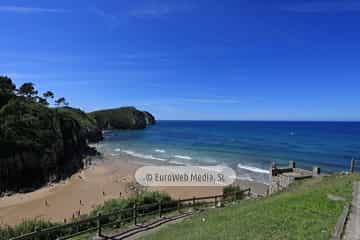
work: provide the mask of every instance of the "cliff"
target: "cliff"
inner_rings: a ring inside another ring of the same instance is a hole
[[[83,167],[82,159],[90,150],[86,142],[86,136],[83,131],[79,122],[70,115],[57,110],[48,108],[39,104],[18,97],[12,99],[8,104],[1,108],[0,113],[0,192],[7,190],[13,190],[17,191],[21,189],[38,187],[49,181],[55,181],[71,175]]]
[[[152,125],[156,123],[155,117],[153,115],[146,111],[143,111],[143,112],[145,119],[147,125]]]
[[[121,107],[123,108],[110,109],[106,110],[102,110],[89,113],[88,115],[96,120],[98,127],[104,130],[115,129],[144,129],[148,125],[155,124],[155,118],[149,113],[140,111],[133,107]]]
[[[97,142],[103,140],[102,129],[140,129],[155,123],[155,119],[149,112],[142,112],[132,107],[128,107],[94,112],[87,114],[79,109],[68,107],[59,107],[60,104],[67,105],[65,98],[60,98],[54,102],[58,107],[50,109],[48,100],[54,98],[54,94],[49,91],[40,96],[32,83],[24,83],[18,90],[9,77],[0,76],[0,195],[6,191],[30,190],[41,186],[50,181],[56,181],[70,176],[83,167],[83,158],[88,155],[97,154],[96,150],[89,147],[88,142]]]
[[[101,129],[97,124],[97,123],[96,119],[95,119],[81,110],[69,107],[65,107],[61,108],[58,108],[58,111],[67,115],[71,117],[77,121],[80,125],[83,133],[88,141],[88,142],[93,143],[103,140],[103,137]]]

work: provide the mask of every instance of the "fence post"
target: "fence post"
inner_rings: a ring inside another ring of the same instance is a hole
[[[102,234],[101,231],[101,213],[98,213],[97,218],[98,235],[100,238]]]
[[[122,225],[122,220],[123,222],[122,217],[122,212],[120,212],[119,215],[119,221],[120,219],[119,224],[120,228]]]
[[[178,198],[177,206],[177,210],[180,214],[180,207],[181,201],[180,203],[180,198]]]
[[[215,196],[214,199],[214,206],[216,209],[217,205],[217,196]]]
[[[36,227],[35,229],[36,235],[34,237],[35,240],[40,239],[38,237],[40,234],[39,235],[40,229],[41,228]]]
[[[195,203],[196,199],[194,195],[193,197],[192,204],[193,210],[195,210]]]
[[[162,202],[160,199],[159,204],[159,216],[161,219],[162,215]]]
[[[133,215],[134,225],[137,225],[137,206],[138,205],[134,204],[133,209]]]
[[[354,173],[355,165],[355,159],[352,159],[351,162],[350,172],[353,173]]]

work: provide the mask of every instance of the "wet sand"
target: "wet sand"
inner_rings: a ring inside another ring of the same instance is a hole
[[[118,198],[125,198],[134,193],[138,187],[135,181],[134,176],[136,169],[144,165],[155,164],[164,164],[161,162],[149,162],[124,154],[118,156],[108,157],[102,161],[98,160],[91,166],[74,175],[65,181],[47,186],[33,192],[27,193],[20,193],[7,197],[0,198],[0,224],[5,225],[14,225],[19,223],[25,219],[37,218],[41,218],[56,222],[62,222],[71,220],[73,216],[91,212],[97,205],[101,205],[108,200]],[[221,194],[223,189],[219,187],[160,187],[147,189],[151,191],[164,191],[168,193],[175,199],[182,198],[190,198],[194,196],[200,197]],[[252,182],[244,181],[238,182],[242,188],[250,187],[259,193],[266,191],[266,186]]]

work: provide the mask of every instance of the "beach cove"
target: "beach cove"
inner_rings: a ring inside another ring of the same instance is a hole
[[[9,225],[16,225],[26,219],[40,218],[54,222],[59,222],[70,221],[73,216],[77,217],[79,213],[84,214],[90,213],[97,206],[102,204],[106,201],[113,199],[126,198],[140,190],[153,191],[161,191],[166,192],[175,199],[190,198],[194,196],[199,197],[222,194],[222,187],[158,187],[145,189],[135,182],[134,175],[135,171],[140,167],[146,165],[159,165],[157,161],[150,161],[134,157],[127,154],[120,154],[117,156],[105,156],[101,159],[93,160],[93,164],[70,177],[69,179],[58,183],[54,183],[30,193],[19,193],[6,197],[0,198],[0,224]],[[267,188],[266,185],[249,181],[243,180],[238,183],[244,188],[251,187],[259,192],[265,192]]]

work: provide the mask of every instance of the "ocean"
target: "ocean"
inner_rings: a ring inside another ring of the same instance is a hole
[[[317,166],[324,172],[348,171],[351,158],[360,158],[360,122],[293,122],[249,121],[158,121],[156,125],[151,126],[144,130],[106,131],[105,139],[101,144],[105,154],[110,154],[114,156],[121,154],[127,154],[147,160],[163,162],[169,164],[227,165],[233,168],[237,173],[239,179],[243,179],[267,183],[269,178],[269,167],[273,161],[280,165],[287,165],[289,160],[296,161],[297,166],[307,169]]]

